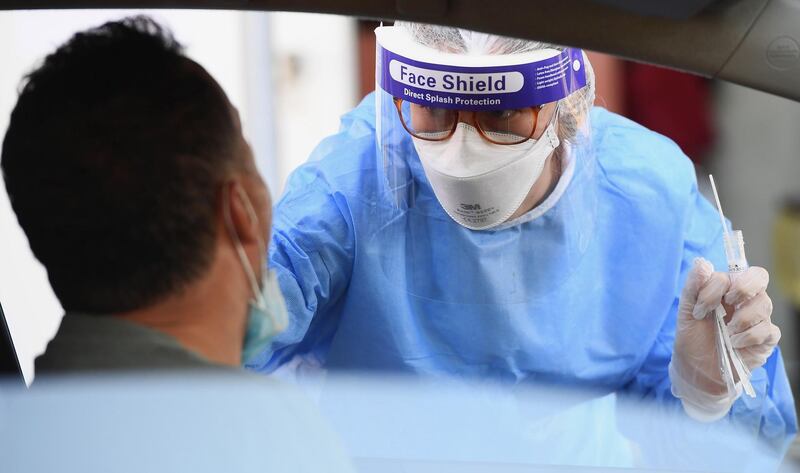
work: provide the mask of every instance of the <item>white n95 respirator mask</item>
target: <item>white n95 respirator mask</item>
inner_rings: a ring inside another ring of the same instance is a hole
[[[531,139],[519,144],[509,145],[492,144],[483,138],[475,127],[465,123],[459,123],[453,135],[446,141],[428,141],[414,137],[413,141],[427,177],[439,202],[450,217],[464,227],[475,230],[490,229],[508,220],[520,206],[542,173],[547,159],[560,144],[554,126],[556,113],[539,140]]]

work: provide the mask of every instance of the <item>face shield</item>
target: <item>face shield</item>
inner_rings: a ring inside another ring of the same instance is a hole
[[[402,27],[376,28],[377,47],[376,76],[376,131],[378,159],[377,176],[385,208],[375,214],[375,248],[390,279],[406,286],[410,293],[437,300],[479,303],[488,288],[508,295],[505,301],[524,301],[543,291],[534,290],[540,281],[543,288],[568,277],[576,268],[590,243],[596,216],[594,165],[588,110],[574,96],[588,85],[587,60],[580,49],[545,49],[506,55],[455,54],[436,50],[416,43]],[[512,269],[521,265],[511,287],[475,288],[476,272]],[[541,200],[520,216],[521,210],[542,176],[553,176]],[[431,276],[432,262],[447,269],[447,275]],[[402,242],[380,248],[380,241]]]

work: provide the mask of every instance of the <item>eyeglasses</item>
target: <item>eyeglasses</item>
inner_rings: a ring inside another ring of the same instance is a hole
[[[443,141],[449,139],[455,132],[460,121],[472,124],[476,128],[483,138],[492,143],[500,145],[510,145],[522,143],[532,138],[535,132],[539,114],[543,106],[493,111],[466,112],[422,105],[408,102],[408,106],[404,106],[404,100],[397,98],[393,98],[402,124],[408,133],[417,138],[428,141]],[[471,120],[461,120],[461,114],[471,114]]]

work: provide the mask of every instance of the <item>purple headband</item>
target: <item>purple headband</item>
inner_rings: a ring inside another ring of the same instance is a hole
[[[378,45],[381,64],[381,88],[391,95],[413,103],[442,108],[476,111],[516,109],[539,105],[560,100],[587,85],[584,58],[581,49],[567,48],[553,57],[525,64],[483,67],[468,67],[434,64],[409,59]]]

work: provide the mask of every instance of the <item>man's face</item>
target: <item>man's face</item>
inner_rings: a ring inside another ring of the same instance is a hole
[[[258,217],[261,233],[264,237],[265,251],[268,244],[271,232],[272,204],[270,193],[266,184],[258,171],[252,149],[242,135],[244,157],[248,171],[249,171],[243,184]]]
[[[262,240],[262,251],[267,252],[271,233],[272,206],[271,197],[266,184],[258,171],[253,152],[251,147],[243,135],[239,114],[235,107],[231,106],[237,128],[238,143],[237,148],[237,160],[243,164],[244,173],[241,180],[241,184],[252,205],[258,220],[259,230],[259,236]],[[261,260],[257,260],[254,268],[260,278],[262,269]]]

